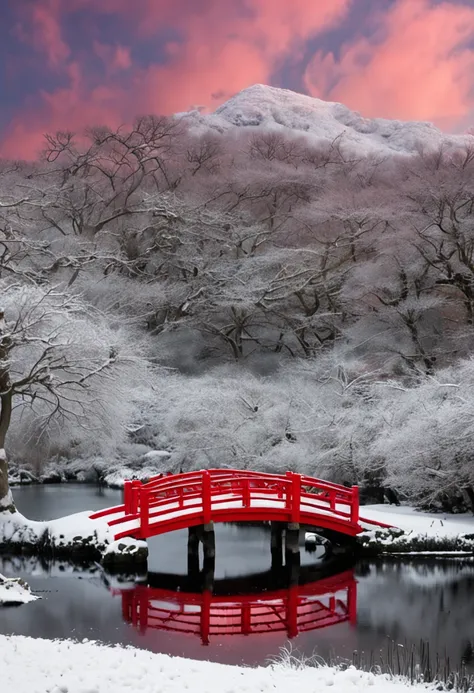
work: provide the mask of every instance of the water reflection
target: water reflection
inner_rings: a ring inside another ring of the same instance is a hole
[[[357,588],[353,569],[333,576],[302,585],[295,584],[285,589],[252,594],[233,594],[229,595],[215,594],[208,588],[199,593],[185,592],[141,585],[137,585],[132,589],[111,589],[112,593],[121,597],[123,619],[144,635],[149,629],[196,635],[204,645],[209,645],[211,638],[233,635],[245,635],[284,632],[289,639],[295,638],[298,634],[339,624],[348,621],[355,626],[357,606]]]
[[[452,667],[471,658],[474,613],[474,565],[468,562],[419,564],[375,562],[356,566],[354,572],[345,570],[333,576],[322,566],[301,565],[299,584],[281,586],[276,581],[261,589],[269,577],[268,573],[226,576],[217,571],[211,594],[205,595],[183,574],[150,573],[124,583],[106,576],[94,565],[75,566],[66,562],[49,563],[30,557],[0,557],[0,574],[23,576],[42,599],[17,609],[0,609],[0,632],[34,637],[91,639],[145,648],[151,651],[225,663],[263,664],[293,637],[293,644],[302,655],[310,656],[315,653],[326,660],[336,656],[350,659],[354,650],[379,658],[385,656],[388,640],[410,647],[422,640],[429,643],[432,656],[449,657]],[[209,646],[201,645],[207,630]]]

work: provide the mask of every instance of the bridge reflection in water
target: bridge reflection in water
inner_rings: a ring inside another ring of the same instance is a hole
[[[286,632],[289,639],[301,633],[331,626],[345,622],[356,624],[357,594],[357,584],[352,569],[304,584],[291,584],[286,588],[249,594],[225,594],[235,581],[227,580],[217,581],[206,587],[199,593],[182,591],[179,584],[173,589],[139,584],[132,589],[112,589],[113,593],[121,596],[123,618],[143,634],[149,629],[153,629],[195,635],[201,639],[202,644],[209,645],[211,637]],[[159,576],[155,575],[154,583],[170,582],[173,576]]]

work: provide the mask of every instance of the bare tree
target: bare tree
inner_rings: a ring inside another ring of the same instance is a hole
[[[83,428],[92,436],[114,435],[124,423],[130,411],[130,396],[139,379],[145,377],[146,363],[137,346],[133,347],[129,337],[120,329],[110,329],[105,318],[76,298],[56,289],[4,283],[1,287],[4,307],[0,319],[0,449],[4,450],[8,440],[8,432],[16,411],[26,408],[33,420],[31,445],[39,445],[43,438],[63,435],[73,427]],[[0,507],[10,506],[6,456],[2,453],[0,461]]]

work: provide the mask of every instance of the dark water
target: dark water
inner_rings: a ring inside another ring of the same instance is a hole
[[[353,566],[332,566],[325,563],[320,552],[308,553],[302,547],[298,586],[282,588],[281,576],[271,572],[269,531],[265,528],[218,525],[216,529],[215,601],[211,607],[210,632],[207,638],[203,595],[188,593],[198,590],[187,579],[186,532],[176,532],[150,540],[148,588],[144,585],[108,583],[97,566],[74,567],[66,563],[47,564],[36,559],[0,557],[0,574],[25,576],[32,588],[43,599],[23,607],[0,610],[0,632],[50,638],[94,639],[146,648],[152,651],[229,663],[262,664],[291,641],[293,647],[308,656],[315,652],[326,659],[334,656],[351,658],[354,650],[366,652],[384,650],[390,638],[401,644],[429,641],[432,652],[450,656],[451,666],[456,666],[469,649],[474,619],[474,565],[468,561],[425,563],[366,563]],[[95,509],[118,503],[121,493],[109,490],[101,491],[85,486],[42,486],[17,489],[14,494],[19,509],[33,519],[49,519],[86,509]],[[258,633],[243,635],[249,623]]]

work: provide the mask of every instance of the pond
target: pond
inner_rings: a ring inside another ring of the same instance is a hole
[[[308,552],[302,546],[298,585],[290,587],[272,579],[269,530],[262,526],[216,525],[216,561],[212,594],[187,583],[187,532],[175,532],[150,540],[149,576],[139,585],[109,581],[97,565],[73,566],[65,562],[48,563],[37,559],[0,557],[0,573],[24,577],[42,599],[21,608],[0,609],[0,633],[55,638],[91,639],[145,648],[152,651],[226,663],[263,664],[291,641],[292,648],[307,656],[316,653],[326,660],[338,657],[351,659],[354,651],[377,654],[392,640],[402,645],[416,644],[421,640],[429,642],[432,653],[450,657],[451,667],[470,655],[474,612],[474,564],[467,560],[424,563],[379,562],[332,566],[323,560],[322,551]],[[24,487],[13,492],[20,511],[33,519],[50,519],[86,509],[94,510],[120,502],[120,492],[81,485]]]

